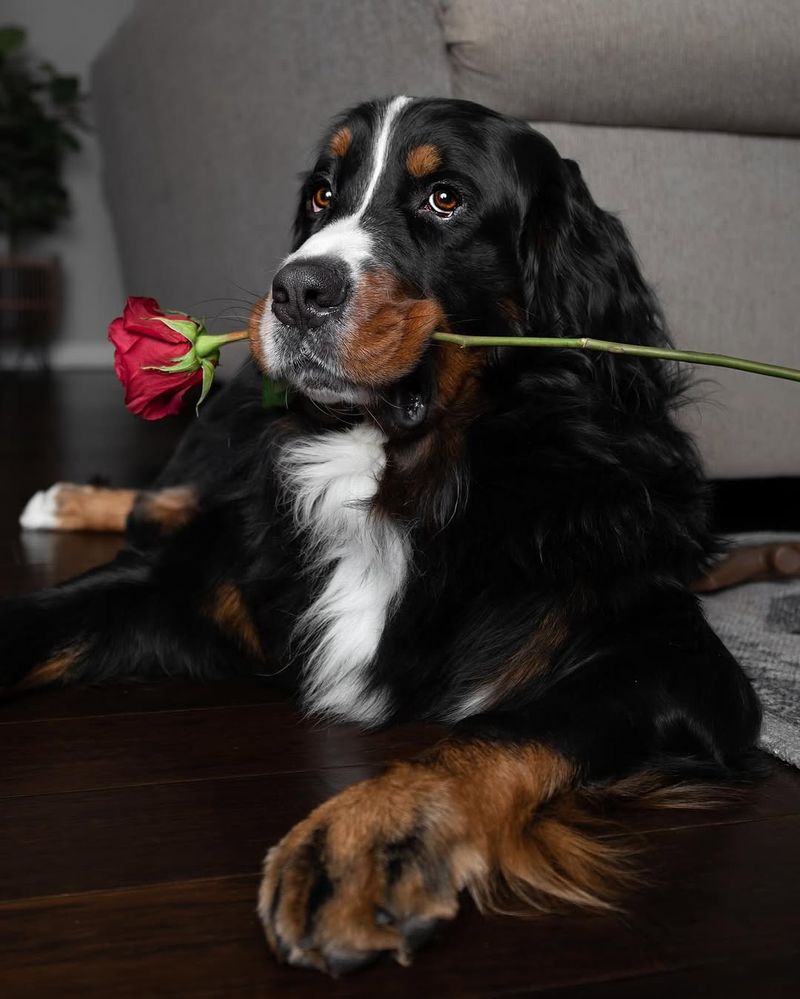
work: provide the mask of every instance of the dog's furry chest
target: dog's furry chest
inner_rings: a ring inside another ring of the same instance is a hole
[[[303,701],[310,712],[374,725],[385,719],[391,710],[388,692],[370,686],[369,673],[390,611],[403,592],[409,565],[409,542],[399,526],[373,510],[373,502],[385,465],[384,436],[375,426],[360,424],[343,431],[329,432],[291,442],[282,451],[279,466],[283,487],[291,504],[295,525],[306,535],[305,570],[317,577],[313,601],[298,618],[294,634],[304,660]]]

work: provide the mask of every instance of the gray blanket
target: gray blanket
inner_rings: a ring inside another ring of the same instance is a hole
[[[764,749],[800,768],[800,578],[789,581],[751,583],[703,597],[703,602],[708,620],[751,677],[764,707],[764,719],[761,742]],[[750,534],[737,536],[732,540],[741,544],[756,544],[784,540],[800,540],[800,535]]]

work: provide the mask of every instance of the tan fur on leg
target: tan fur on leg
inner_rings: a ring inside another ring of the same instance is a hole
[[[75,664],[81,654],[82,648],[75,648],[63,650],[37,666],[26,675],[12,690],[21,691],[42,687],[65,680],[71,667]]]
[[[195,490],[188,486],[167,487],[158,491],[138,493],[135,504],[135,513],[149,522],[157,525],[164,534],[169,534],[180,529],[192,520],[198,511],[199,504]]]

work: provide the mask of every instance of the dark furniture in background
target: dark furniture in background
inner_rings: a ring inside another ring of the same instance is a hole
[[[18,356],[17,366],[21,367],[28,357],[32,357],[39,369],[46,370],[48,365],[47,354],[61,314],[63,282],[60,260],[55,256],[46,259],[0,258],[0,349],[15,351]]]

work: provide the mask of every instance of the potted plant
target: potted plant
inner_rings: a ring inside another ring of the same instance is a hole
[[[86,126],[81,114],[85,99],[76,76],[60,74],[49,62],[34,63],[25,52],[25,29],[0,26],[0,231],[5,241],[5,253],[0,251],[0,343],[16,342],[22,348],[36,350],[41,354],[59,319],[61,300],[61,273],[58,258],[38,259],[29,255],[29,243],[37,235],[54,231],[70,211],[70,198],[61,178],[65,156],[81,148],[77,133]]]

